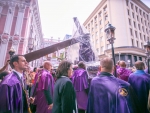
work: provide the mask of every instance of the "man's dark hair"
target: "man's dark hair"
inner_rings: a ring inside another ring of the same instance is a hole
[[[62,61],[59,65],[56,72],[56,77],[59,78],[62,76],[68,76],[68,71],[70,67],[72,64],[71,62],[67,61]]]
[[[40,66],[40,68],[43,68],[43,66]]]
[[[140,61],[136,61],[135,64],[134,64],[137,70],[144,70],[145,69],[145,65],[144,62]]]
[[[86,69],[86,67],[83,61],[81,61],[78,63],[78,67],[84,69]]]
[[[36,72],[37,68],[36,66],[33,70],[33,72]]]
[[[10,65],[12,68],[13,70],[14,66],[13,63],[16,62],[18,62],[19,58],[19,56],[25,56],[23,55],[13,55],[10,60]]]
[[[1,72],[0,75],[0,79],[2,79],[7,75],[10,73],[7,71],[3,71],[5,72]]]

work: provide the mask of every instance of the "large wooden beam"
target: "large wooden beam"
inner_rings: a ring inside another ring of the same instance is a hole
[[[61,42],[57,43],[42,49],[35,51],[29,53],[24,55],[27,61],[29,62],[37,59],[49,54],[61,49],[62,49],[69,46],[79,42],[77,39],[78,38],[74,38]]]

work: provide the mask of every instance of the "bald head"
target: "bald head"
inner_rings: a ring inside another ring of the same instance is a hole
[[[119,62],[120,66],[120,67],[125,68],[126,68],[126,64],[125,61],[121,61]]]
[[[52,67],[51,63],[48,61],[44,61],[43,66],[45,69],[50,71]]]
[[[144,62],[140,61],[136,61],[138,62],[135,62],[135,66],[137,70],[144,70],[145,68]]]
[[[111,73],[113,70],[114,64],[112,59],[110,58],[105,58],[100,61],[100,66],[101,70],[100,68],[101,72],[107,72]]]

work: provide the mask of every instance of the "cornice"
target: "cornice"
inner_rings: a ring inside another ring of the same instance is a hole
[[[144,10],[148,13],[150,13],[150,8],[146,5],[140,0],[132,0],[132,1]]]
[[[94,10],[86,20],[83,24],[84,25],[86,25],[95,14],[104,4],[107,0],[102,0]]]

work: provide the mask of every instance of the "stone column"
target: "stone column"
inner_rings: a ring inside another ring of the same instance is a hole
[[[16,52],[16,55],[18,53],[18,49],[19,43],[21,39],[21,34],[23,19],[24,17],[25,5],[21,4],[19,6],[19,10],[16,23],[15,32],[14,36],[12,38],[12,43],[13,41],[12,45],[14,48]]]
[[[5,25],[4,29],[4,33],[9,34],[10,34],[12,23],[15,9],[15,4],[11,2],[8,3],[9,7],[8,11]]]
[[[6,54],[7,50],[7,48],[9,39],[9,35],[7,34],[2,34],[0,38],[1,38],[1,42],[0,49],[1,49],[0,54],[0,60],[1,64],[0,62],[0,67],[4,66],[6,56],[7,52]]]
[[[13,2],[8,2],[9,7],[7,15],[5,24],[3,34],[1,36],[1,40],[2,42],[0,46],[1,50],[0,53],[1,57],[0,55],[0,63],[1,61],[0,66],[1,68],[3,66],[5,62],[6,54],[8,54],[7,51],[8,44],[10,36],[10,32],[12,24],[13,17],[14,13],[15,5]],[[3,8],[0,8],[0,12],[2,9]]]

